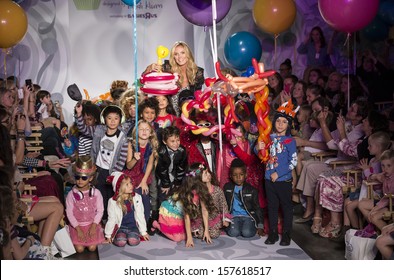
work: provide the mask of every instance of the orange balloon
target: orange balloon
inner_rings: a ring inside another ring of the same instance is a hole
[[[16,3],[10,0],[0,0],[0,48],[9,48],[14,46],[20,42],[23,38],[27,32],[28,22],[26,14],[24,10]]]
[[[296,16],[296,6],[293,0],[256,0],[253,9],[253,17],[256,24],[261,30],[265,32],[274,34],[278,34],[288,29],[294,23]]]

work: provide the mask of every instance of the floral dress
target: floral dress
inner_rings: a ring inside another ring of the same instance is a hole
[[[212,186],[213,188],[211,194],[215,207],[215,211],[209,213],[208,220],[209,231],[211,238],[217,238],[220,236],[223,226],[223,222],[225,218],[231,219],[231,215],[228,211],[228,207],[223,191],[217,186]],[[192,231],[196,237],[201,239],[204,233],[204,229],[202,217],[191,220],[191,227]],[[197,205],[202,210],[200,204]]]

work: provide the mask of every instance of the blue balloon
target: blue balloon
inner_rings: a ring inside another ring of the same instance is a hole
[[[249,77],[253,75],[255,71],[254,67],[252,66],[248,66],[245,72],[240,75],[243,77]]]
[[[362,34],[369,40],[373,42],[376,42],[384,40],[388,37],[389,29],[388,25],[382,20],[377,16],[376,16],[370,24],[369,24],[362,30]]]
[[[262,53],[262,49],[261,44],[258,38],[254,35],[246,31],[242,31],[233,34],[226,40],[224,48],[224,54],[226,59],[228,63],[236,69],[242,71],[246,69],[251,63],[253,57],[258,61],[260,60]]]
[[[122,0],[123,3],[131,7],[133,7],[134,4],[134,0]],[[142,0],[136,0],[136,4],[137,4]]]

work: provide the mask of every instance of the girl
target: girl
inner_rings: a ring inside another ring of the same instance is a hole
[[[103,198],[99,190],[95,189],[91,184],[94,177],[96,168],[90,156],[82,156],[77,158],[76,162],[73,167],[73,172],[75,176],[75,180],[76,184],[68,194],[66,200],[66,212],[70,225],[70,236],[74,245],[75,249],[78,253],[82,253],[86,248],[91,252],[95,251],[97,247],[97,244],[101,244],[104,240],[103,230],[100,223],[104,210]]]
[[[367,180],[381,182],[383,185],[383,194],[394,194],[394,150],[390,149],[383,152],[380,158],[381,162],[382,173],[372,174]],[[369,200],[362,200],[359,204],[359,209],[367,220],[368,222],[372,223],[381,231],[383,227],[388,224],[383,220],[383,216],[386,211],[388,211],[388,207],[389,201],[387,197],[382,197],[379,201]]]
[[[296,143],[290,135],[290,130],[292,126],[293,119],[299,108],[293,111],[293,105],[290,101],[281,105],[276,112],[273,122],[274,123],[273,130],[274,134],[271,134],[271,142],[269,145],[269,158],[266,165],[265,182],[269,222],[269,235],[264,244],[274,244],[279,239],[278,234],[278,211],[280,205],[283,215],[283,231],[280,246],[286,246],[290,245],[293,214],[292,199],[292,170],[296,167],[297,163]],[[261,148],[265,149],[265,143],[261,141]]]
[[[160,96],[156,96],[156,100],[158,101],[159,107],[159,112],[155,120],[159,125],[160,128],[164,128],[170,126],[174,124],[176,119],[176,113],[172,106],[169,96],[165,96],[161,95]]]
[[[152,216],[158,216],[157,198],[158,200],[156,184],[152,185],[152,172],[155,166],[155,160],[158,156],[157,151],[159,144],[155,133],[151,124],[143,119],[138,122],[138,148],[136,147],[137,143],[136,138],[136,128],[133,129],[132,134],[133,141],[129,142],[127,159],[126,162],[126,168],[123,172],[130,177],[132,183],[136,188],[136,192],[141,195],[144,206],[146,222],[150,216],[151,205],[153,210]],[[149,193],[151,197],[151,203],[149,197]]]
[[[198,219],[202,219],[203,227],[197,236],[199,236],[209,244],[212,242],[209,230],[208,221],[209,213],[211,213],[215,210],[212,197],[209,193],[205,183],[202,180],[202,172],[207,169],[204,165],[196,163],[190,166],[182,183],[182,186],[177,189],[174,194],[162,203],[159,210],[159,220],[153,222],[153,226],[162,232],[166,236],[173,241],[178,242],[186,239],[186,247],[194,247],[191,221]]]
[[[217,238],[220,236],[222,228],[229,226],[229,222],[232,217],[228,211],[228,206],[222,189],[218,187],[216,180],[212,176],[212,174],[209,170],[204,164],[200,163],[194,163],[190,166],[199,166],[204,168],[202,172],[196,175],[201,181],[205,183],[208,191],[212,198],[214,206],[214,210],[211,212],[209,212],[208,221],[208,230],[211,238]],[[204,231],[204,222],[202,218],[197,218],[192,221],[192,231],[195,237],[202,239]]]
[[[363,178],[368,179],[372,174],[381,173],[380,158],[382,154],[388,147],[391,143],[389,135],[385,132],[380,131],[373,134],[368,138],[368,148],[370,155],[374,156],[368,163],[368,159],[364,158],[360,160],[360,167],[363,171]],[[346,232],[346,228],[360,228],[358,216],[356,211],[359,204],[360,188],[356,192],[350,193],[349,197],[345,199],[344,204],[345,211],[344,220],[344,229],[342,231]]]
[[[112,182],[113,190],[115,194],[108,202],[108,220],[105,227],[105,235],[106,241],[119,247],[123,247],[127,244],[134,247],[140,243],[140,236],[142,236],[144,240],[149,240],[149,235],[147,234],[146,223],[144,217],[144,209],[141,196],[134,192],[134,188],[129,177],[121,172],[113,172],[108,178],[108,182]]]

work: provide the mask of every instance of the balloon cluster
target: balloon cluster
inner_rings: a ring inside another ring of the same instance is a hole
[[[267,146],[270,141],[270,133],[272,128],[272,124],[268,116],[269,115],[270,107],[268,103],[268,97],[269,91],[266,86],[262,92],[255,93],[256,104],[255,105],[254,110],[257,117],[259,134],[258,140],[259,142],[263,141]],[[268,153],[266,149],[264,150],[260,150],[258,155],[260,159],[264,162],[268,161]]]

